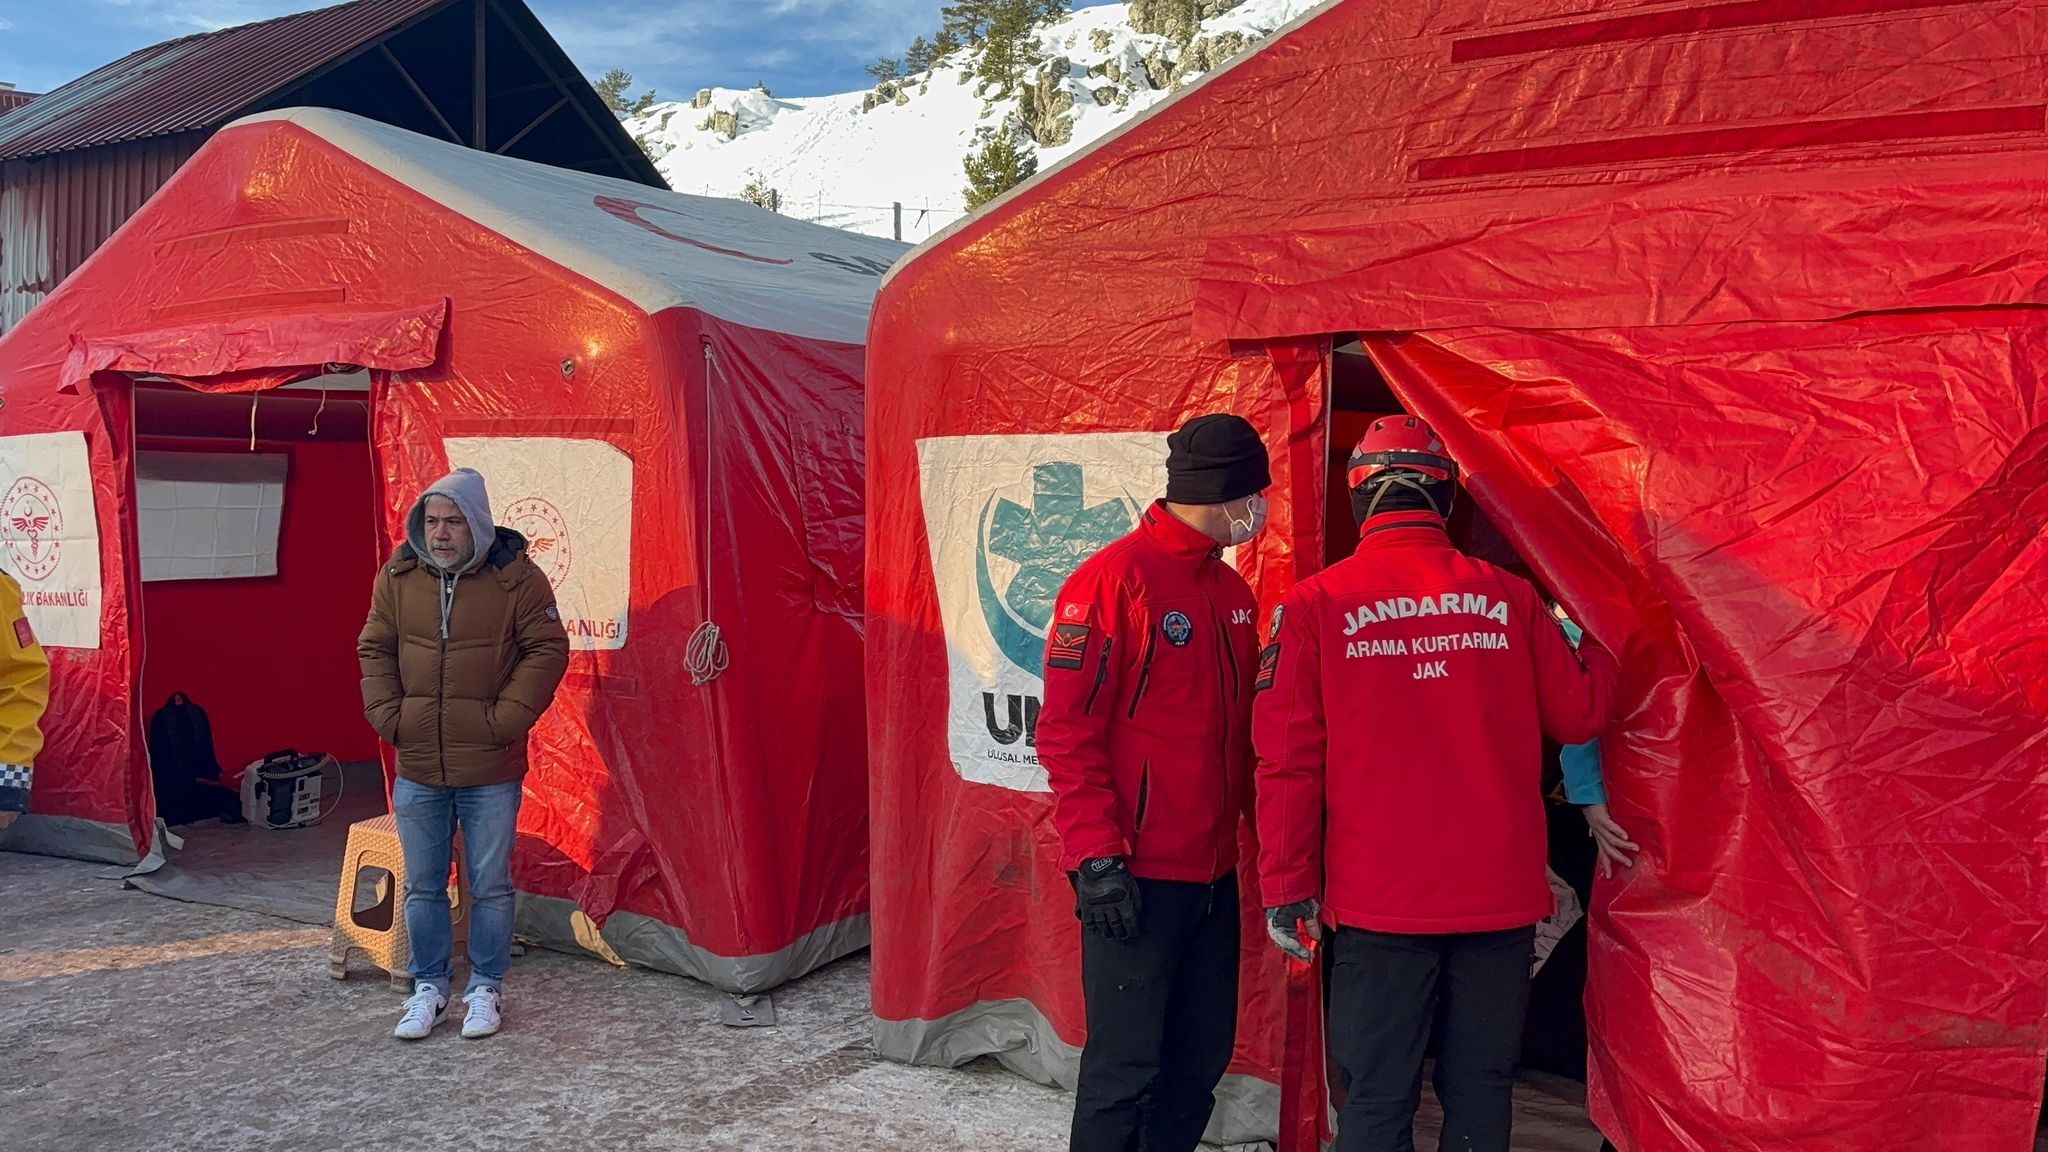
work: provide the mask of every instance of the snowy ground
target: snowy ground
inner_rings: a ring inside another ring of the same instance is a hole
[[[401,1000],[379,973],[335,983],[326,976],[328,931],[268,916],[123,890],[108,866],[0,852],[0,1152],[315,1152],[428,1147],[449,1152],[566,1148],[789,1152],[1058,1152],[1064,1148],[1071,1098],[983,1062],[960,1070],[901,1067],[871,1055],[865,956],[839,963],[777,992],[778,1027],[737,1031],[718,1023],[724,996],[694,981],[540,951],[519,960],[508,987],[506,1032],[486,1041],[463,1041],[452,1023],[417,1045],[389,1038]],[[1599,1143],[1567,1089],[1524,1085],[1518,1096],[1517,1152],[1591,1152]],[[1436,1120],[1426,1096],[1420,1147],[1434,1147]]]

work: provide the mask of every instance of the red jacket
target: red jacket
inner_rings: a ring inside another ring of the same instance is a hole
[[[1553,910],[1546,874],[1546,821],[1541,792],[1543,736],[1569,746],[1595,738],[1610,719],[1618,672],[1612,656],[1588,639],[1576,654],[1530,583],[1456,551],[1433,513],[1405,512],[1376,516],[1363,530],[1356,554],[1297,585],[1286,598],[1273,642],[1262,653],[1253,733],[1258,752],[1257,803],[1263,902],[1268,907],[1319,897],[1331,923],[1384,932],[1426,934],[1500,930],[1534,924]]]
[[[1256,602],[1244,579],[1222,560],[1216,543],[1155,503],[1137,529],[1085,562],[1061,587],[1049,640],[1036,746],[1055,795],[1055,821],[1063,842],[1062,867],[1071,870],[1090,857],[1125,856],[1134,875],[1151,879],[1211,882],[1235,868],[1237,823],[1251,792],[1250,712],[1257,642]]]

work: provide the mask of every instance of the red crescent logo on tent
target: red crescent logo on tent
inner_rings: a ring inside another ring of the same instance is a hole
[[[594,200],[595,205],[612,216],[672,240],[719,254],[771,265],[791,265],[793,260],[761,256],[717,246],[671,231],[645,218],[641,213],[647,211],[665,212],[680,219],[689,219],[684,214],[664,206],[609,196],[596,196]]]
[[[569,530],[566,520],[555,505],[540,497],[527,497],[516,501],[507,508],[505,515],[506,525],[524,536],[528,543],[528,556],[558,590],[569,574],[573,558]]]
[[[35,582],[46,580],[57,570],[61,551],[62,513],[57,496],[49,486],[37,478],[22,476],[0,500],[0,538],[16,572],[25,579]]]

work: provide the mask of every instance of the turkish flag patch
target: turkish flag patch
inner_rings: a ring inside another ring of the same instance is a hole
[[[1092,606],[1084,602],[1071,602],[1060,605],[1059,619],[1060,623],[1087,624],[1091,623],[1092,611]]]
[[[1272,643],[1263,648],[1259,655],[1257,676],[1254,687],[1256,691],[1263,691],[1272,687],[1276,679],[1281,647],[1278,643]]]
[[[35,637],[28,621],[24,618],[17,619],[14,623],[14,631],[18,647],[25,649],[35,644]]]
[[[1087,649],[1091,639],[1092,629],[1084,623],[1059,622],[1054,627],[1047,650],[1046,665],[1047,669],[1080,670],[1084,666]]]

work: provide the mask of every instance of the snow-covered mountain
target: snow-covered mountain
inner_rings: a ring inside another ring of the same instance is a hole
[[[1007,99],[983,100],[973,73],[980,48],[966,48],[940,60],[933,69],[860,92],[784,100],[760,90],[707,89],[690,101],[658,103],[626,122],[629,131],[643,141],[671,186],[682,193],[737,196],[751,185],[776,191],[784,214],[885,237],[895,230],[893,203],[903,204],[903,239],[920,241],[965,214],[963,163],[980,128],[1016,123],[1034,144],[1041,171],[1080,149],[1328,0],[1133,0],[1079,10],[1037,30],[1045,63]]]

